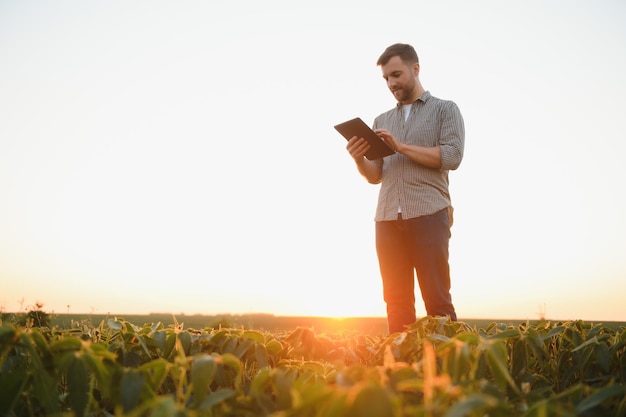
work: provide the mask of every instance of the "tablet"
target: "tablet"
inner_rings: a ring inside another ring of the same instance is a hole
[[[364,156],[369,160],[376,160],[395,153],[395,151],[388,146],[367,124],[358,117],[336,125],[333,127],[347,140],[349,140],[355,136],[364,138],[370,145],[370,148]]]

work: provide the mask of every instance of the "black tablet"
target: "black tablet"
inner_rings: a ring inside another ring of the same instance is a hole
[[[388,146],[367,124],[357,117],[334,126],[335,129],[347,140],[349,140],[355,136],[364,138],[370,145],[370,148],[365,156],[369,160],[376,160],[395,153],[395,151]]]

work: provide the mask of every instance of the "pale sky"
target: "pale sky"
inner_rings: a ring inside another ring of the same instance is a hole
[[[0,1],[0,310],[15,311],[42,302],[47,312],[118,314],[165,312],[177,314],[270,313],[278,315],[385,316],[374,242],[374,214],[378,187],[362,180],[333,125],[358,115],[370,125],[376,116],[396,105],[375,62],[386,46],[397,42],[412,43],[420,56],[422,85],[434,95],[458,103],[466,124],[465,161],[450,175],[455,218],[450,250],[453,298],[459,318],[537,319],[541,311],[554,320],[626,321],[625,178],[626,133],[623,128],[626,87],[626,3],[619,1],[397,1],[393,3],[352,1],[58,1]],[[418,315],[425,313],[418,293]]]

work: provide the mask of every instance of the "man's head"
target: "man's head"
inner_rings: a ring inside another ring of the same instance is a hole
[[[377,62],[377,66],[382,66],[386,65],[391,58],[395,56],[399,57],[405,65],[410,66],[414,64],[419,64],[418,56],[415,50],[411,45],[407,44],[396,43],[390,46],[382,53]]]
[[[383,53],[378,60],[377,65],[381,66],[383,76],[389,89],[400,104],[409,104],[416,100],[423,94],[424,90],[419,80],[419,64],[417,55],[414,49],[411,45],[403,44],[395,44],[388,47]]]

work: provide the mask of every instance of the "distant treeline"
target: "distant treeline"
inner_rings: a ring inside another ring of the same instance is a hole
[[[277,316],[270,314],[249,314],[191,315],[163,313],[152,313],[143,315],[127,314],[48,314],[38,312],[45,315],[45,325],[65,329],[79,326],[83,323],[95,326],[108,319],[120,318],[130,323],[140,326],[151,323],[161,323],[166,326],[182,325],[186,329],[207,330],[205,329],[229,328],[252,329],[273,332],[289,332],[299,327],[309,328],[318,333],[358,332],[375,336],[387,333],[387,323],[385,317],[359,317],[339,318],[300,316]],[[492,323],[503,323],[507,325],[514,326],[527,322],[535,325],[540,320],[480,319],[460,319],[477,330],[488,328]],[[21,323],[33,313],[28,315],[15,313],[2,313],[0,317],[4,322]],[[626,322],[600,322],[606,326],[615,330],[626,327]],[[38,326],[38,322],[33,322],[33,326]],[[36,321],[41,316],[34,316]]]

